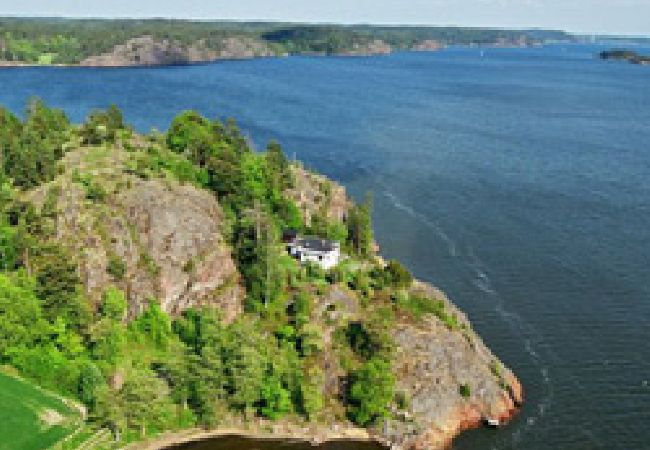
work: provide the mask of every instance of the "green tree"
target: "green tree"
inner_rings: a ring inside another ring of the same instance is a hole
[[[17,230],[13,227],[10,226],[0,218],[0,270],[6,271],[9,270],[14,269],[18,260],[18,253]]]
[[[167,314],[162,310],[157,300],[151,299],[147,309],[135,320],[130,325],[130,329],[135,331],[138,335],[143,337],[154,345],[160,349],[166,349],[173,334],[172,331],[171,320]]]
[[[185,111],[174,118],[168,131],[166,140],[169,148],[178,153],[182,153],[191,161],[200,167],[205,167],[208,160],[213,153],[214,138],[210,121],[194,111]]]
[[[127,352],[127,347],[126,326],[109,318],[102,318],[91,327],[89,341],[89,349],[93,357],[103,366],[114,367]]]
[[[171,404],[169,400],[169,388],[165,382],[159,378],[150,370],[137,368],[130,371],[120,393],[124,400],[124,403],[127,409],[126,413],[127,425],[131,428],[139,428],[141,437],[147,436],[147,427],[153,425],[163,424],[172,411]]]
[[[305,370],[300,385],[300,402],[301,410],[309,420],[313,420],[324,407],[323,387],[324,379],[322,371],[317,367],[313,367]]]
[[[277,192],[281,192],[288,188],[292,187],[293,183],[293,179],[290,167],[289,162],[280,145],[277,141],[272,141],[268,144],[265,158],[271,184],[271,189]]]
[[[36,281],[35,293],[42,300],[44,315],[52,322],[58,317],[64,317],[67,324],[77,330],[84,330],[90,320],[90,309],[88,303],[82,296],[80,290],[81,282],[74,259],[60,246],[53,245],[39,248],[39,252],[34,258],[34,270]]]
[[[113,286],[109,286],[105,291],[102,297],[102,302],[100,310],[102,316],[115,321],[122,321],[125,316],[127,308],[127,302],[123,291]]]
[[[347,221],[348,227],[348,238],[354,252],[361,256],[368,256],[372,254],[374,240],[372,226],[372,200],[371,196],[367,196],[365,201],[361,205],[356,205],[350,209]]]
[[[394,396],[394,386],[395,382],[389,361],[379,358],[374,358],[366,362],[359,370],[352,372],[348,397],[348,413],[351,420],[360,426],[367,426],[387,417],[389,412],[389,405]]]
[[[31,188],[43,182],[53,179],[56,174],[56,163],[65,153],[64,145],[68,140],[69,122],[62,110],[48,108],[41,100],[33,99],[28,104],[25,123],[20,129],[12,118],[5,115],[0,120],[6,122],[10,128],[11,135],[0,136],[0,145],[4,145],[3,162],[5,173],[13,179],[14,185],[24,188]]]
[[[267,350],[268,350],[268,341],[261,335],[253,322],[247,319],[240,319],[231,325],[228,335],[225,363],[228,380],[228,389],[231,393],[229,400],[233,407],[245,412],[250,412],[260,399],[260,395],[263,383],[266,378],[269,365]]]
[[[11,359],[11,355],[22,348],[36,346],[43,340],[49,331],[49,327],[43,319],[39,300],[34,293],[33,286],[29,279],[19,276],[15,278],[4,274],[0,274],[0,361],[6,362]]]
[[[111,105],[106,111],[98,110],[91,112],[86,121],[80,129],[80,135],[84,144],[94,145],[106,142],[115,142],[118,131],[125,128],[122,111],[115,105]]]
[[[402,264],[395,260],[390,260],[384,270],[386,278],[389,284],[399,288],[406,288],[410,286],[413,280],[413,277],[409,271]]]
[[[104,387],[106,383],[100,371],[95,364],[89,361],[85,361],[82,366],[80,374],[77,394],[79,399],[92,410],[96,407],[99,390]]]
[[[261,414],[273,420],[277,419],[292,411],[292,405],[290,393],[282,384],[281,380],[275,376],[264,377],[261,387],[261,405],[260,410]]]

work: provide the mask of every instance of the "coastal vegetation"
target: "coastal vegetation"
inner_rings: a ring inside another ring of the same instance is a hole
[[[321,330],[310,321],[314,300],[313,287],[326,282],[327,274],[314,268],[303,270],[279,249],[281,230],[290,227],[311,232],[294,203],[284,193],[292,184],[292,170],[279,144],[271,142],[265,153],[254,153],[233,122],[210,121],[193,112],[181,113],[172,123],[167,136],[151,136],[152,147],[129,151],[137,176],[148,177],[160,173],[211,190],[218,196],[229,220],[229,241],[247,292],[245,308],[250,313],[227,325],[215,309],[189,309],[179,316],[170,317],[153,297],[142,314],[127,322],[127,302],[124,292],[115,285],[108,286],[97,305],[86,299],[73,254],[54,239],[57,191],[53,184],[40,210],[22,199],[24,192],[60,177],[62,158],[78,146],[99,146],[92,151],[121,151],[112,147],[117,140],[126,147],[134,133],[125,126],[117,108],[92,113],[82,126],[72,126],[62,112],[35,100],[30,103],[22,121],[6,110],[0,111],[3,172],[2,225],[0,236],[3,272],[0,276],[0,357],[36,383],[85,403],[93,424],[105,426],[124,439],[172,428],[217,424],[226,410],[247,416],[259,415],[275,419],[291,413],[316,418],[325,404],[317,383],[320,374],[313,357],[320,351]],[[366,349],[358,364],[351,364],[350,417],[364,426],[385,415],[393,394],[388,359]],[[371,255],[370,205],[354,206],[346,248],[362,262]],[[70,175],[84,189],[87,202],[100,204],[109,201],[109,189],[89,170]],[[393,264],[387,272],[379,274],[383,283],[405,285],[410,278],[403,267]],[[125,277],[126,265],[117,254],[110,254],[106,271],[117,283]],[[362,390],[369,384],[381,387],[381,397]],[[330,231],[326,218],[314,219],[314,225]],[[333,233],[344,238],[349,230],[339,225]],[[117,376],[123,378],[119,390],[111,379]],[[339,273],[337,278],[346,279],[351,274]]]
[[[552,40],[572,40],[568,34],[557,31],[525,30],[501,30],[449,27],[414,27],[311,25],[272,23],[220,22],[197,22],[178,20],[111,20],[89,19],[9,18],[0,18],[0,60],[6,63],[92,65],[176,64],[220,59],[293,54],[350,54],[355,55],[379,53],[415,48],[434,48],[447,45],[530,45]]]

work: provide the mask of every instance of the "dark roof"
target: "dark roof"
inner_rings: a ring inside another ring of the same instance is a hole
[[[323,252],[330,252],[335,250],[336,246],[336,242],[316,237],[303,237],[295,240],[295,244],[307,249],[314,251]]]
[[[298,235],[297,231],[292,229],[288,229],[283,232],[283,241],[287,243],[292,242],[296,239]]]

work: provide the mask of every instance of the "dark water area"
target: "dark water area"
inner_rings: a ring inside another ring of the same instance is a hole
[[[528,49],[452,49],[435,53],[410,53],[368,58],[288,58],[220,63],[200,66],[135,69],[29,68],[0,70],[0,103],[20,112],[29,96],[36,95],[65,110],[77,122],[92,108],[115,103],[124,109],[126,118],[140,129],[165,128],[180,109],[194,108],[209,116],[234,116],[260,148],[271,138],[279,139],[288,153],[344,184],[358,198],[370,189],[374,194],[376,235],[385,256],[402,260],[418,277],[440,286],[468,315],[487,344],[522,379],[528,401],[513,424],[498,430],[479,430],[466,433],[453,444],[456,450],[505,449],[545,450],[566,449],[650,449],[650,93],[650,67],[598,60],[595,56],[603,47],[576,45]]]
[[[386,448],[374,443],[342,440],[338,441],[332,441],[318,446],[314,446],[309,443],[300,441],[287,441],[256,439],[245,438],[240,436],[227,436],[214,439],[194,442],[171,447],[167,450],[386,450]]]

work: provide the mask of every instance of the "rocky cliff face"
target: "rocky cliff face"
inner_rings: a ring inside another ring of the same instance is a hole
[[[445,45],[439,41],[427,39],[416,43],[411,47],[411,51],[435,51],[443,49]]]
[[[397,380],[397,390],[405,393],[410,405],[404,421],[391,421],[384,430],[383,437],[405,449],[443,448],[449,445],[452,439],[463,430],[480,426],[488,419],[495,419],[504,424],[514,415],[523,400],[521,385],[511,371],[503,366],[473,330],[465,315],[459,310],[439,291],[423,283],[416,283],[414,289],[444,302],[446,311],[456,317],[459,327],[453,330],[437,318],[431,317],[421,324],[417,325],[402,323],[394,331],[393,335],[397,348],[397,357],[394,364]]]
[[[465,315],[452,304],[441,291],[425,283],[415,282],[411,291],[444,302],[444,310],[455,319],[456,326],[452,329],[445,322],[434,316],[415,322],[404,317],[398,319],[392,334],[395,346],[394,373],[396,380],[396,391],[402,394],[407,404],[403,410],[395,410],[393,416],[382,428],[372,431],[374,439],[403,450],[431,450],[447,448],[458,434],[467,429],[482,426],[489,419],[495,419],[504,424],[512,418],[523,401],[522,387],[511,371],[502,365],[473,330]],[[328,397],[342,396],[340,380],[346,375],[333,353],[332,337],[336,324],[364,320],[354,293],[341,286],[334,286],[320,298],[313,318],[326,317],[326,321],[319,325],[323,328],[324,350],[321,365],[325,375],[325,392]],[[461,386],[466,386],[465,394],[461,394]]]
[[[143,179],[123,171],[129,154],[88,148],[69,153],[63,162],[67,169],[54,181],[28,194],[36,204],[43,204],[46,198],[54,199],[56,212],[55,238],[78,255],[79,271],[89,297],[97,303],[108,285],[113,284],[123,289],[129,301],[129,315],[133,317],[142,311],[150,298],[158,299],[163,309],[169,313],[176,314],[190,307],[205,304],[215,305],[223,310],[225,320],[232,320],[241,310],[242,291],[237,270],[221,234],[222,214],[219,206],[213,195],[189,185],[181,185],[172,179]],[[92,194],[89,186],[93,186],[105,194]],[[90,201],[89,194],[100,198]]]
[[[340,221],[344,220],[351,205],[351,203],[347,196],[345,188],[322,175],[314,173],[299,165],[292,165],[292,172],[295,182],[294,187],[287,192],[290,198],[295,201],[301,211],[306,222],[309,225],[314,214],[320,214],[331,221]]]
[[[353,44],[352,48],[342,53],[343,56],[362,56],[383,55],[392,53],[393,50],[391,46],[384,41],[380,39],[375,39],[365,43],[357,43]]]
[[[203,39],[188,46],[166,39],[157,39],[151,36],[142,36],[137,38],[130,39],[126,43],[116,46],[110,51],[101,55],[92,56],[82,61],[79,65],[86,66],[98,66],[111,67],[185,64],[207,62],[222,59],[243,59],[257,57],[276,56],[265,42],[247,37],[233,37],[225,38],[215,45],[208,45]]]

